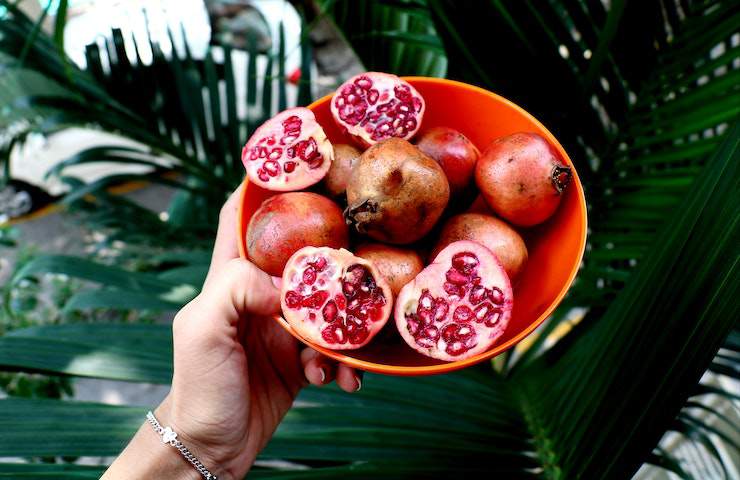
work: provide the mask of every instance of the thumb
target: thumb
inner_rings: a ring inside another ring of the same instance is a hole
[[[248,261],[240,258],[236,258],[228,261],[220,268],[204,287],[201,297],[205,304],[223,314],[232,323],[236,323],[244,314],[267,315],[274,314],[280,312],[280,291],[270,276]]]

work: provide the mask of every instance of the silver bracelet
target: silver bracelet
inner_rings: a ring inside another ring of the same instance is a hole
[[[151,411],[149,411],[146,416],[147,419],[157,433],[162,436],[162,442],[170,445],[176,448],[195,469],[207,480],[218,480],[216,476],[209,471],[177,438],[177,434],[169,427],[162,427]]]

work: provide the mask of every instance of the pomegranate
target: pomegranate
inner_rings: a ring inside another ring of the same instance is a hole
[[[495,215],[494,213],[485,201],[485,200],[481,194],[479,194],[467,210],[468,213],[479,213],[487,215]]]
[[[345,193],[348,180],[352,169],[359,158],[362,152],[352,146],[344,144],[334,144],[334,159],[324,179],[324,185],[328,193],[333,197],[341,196]]]
[[[278,276],[282,274],[284,266],[292,254],[306,246],[326,246],[336,248],[347,247],[349,242],[349,233],[340,208],[328,198],[318,194],[306,192],[290,192],[272,196],[264,201],[251,218],[247,228],[246,243],[248,257],[260,268],[271,275]]]
[[[425,103],[418,91],[407,82],[392,74],[373,72],[367,72],[352,77],[339,87],[333,97],[330,106],[333,117],[341,129],[346,132],[359,144],[366,147],[390,137],[409,139],[417,132],[421,124],[425,109]]]
[[[285,110],[267,121],[255,131],[242,150],[242,161],[245,166],[249,181],[267,189],[277,191],[290,191],[299,190],[319,182],[325,175],[329,169],[333,159],[333,148],[322,128],[317,122],[313,112],[305,108],[300,107]]]
[[[484,246],[494,253],[503,266],[509,278],[513,281],[523,269],[526,263],[528,256],[527,248],[521,236],[511,227],[506,223],[492,216],[476,213],[465,213],[450,218],[445,224],[440,234],[439,239],[430,256],[436,257],[442,249],[451,243],[461,240],[469,240],[477,242]]]
[[[482,154],[476,166],[475,173],[476,182],[488,205],[500,216],[519,226],[532,226],[543,222],[553,214],[561,201],[562,193],[569,183],[572,173],[570,168],[546,140],[536,133],[517,133],[493,141]]]
[[[403,287],[396,301],[394,316],[398,330],[408,345],[424,355],[446,361],[453,361],[465,359],[488,350],[503,333],[509,321],[513,304],[513,296],[509,280],[501,264],[487,248],[475,242],[467,241],[456,241],[444,248],[431,263],[410,283]]]
[[[300,336],[316,344],[333,349],[357,349],[367,344],[382,328],[390,317],[393,301],[391,289],[371,262],[355,256],[347,250],[324,247],[305,247],[295,253],[287,263],[282,278],[281,305],[284,318]]]
[[[453,195],[462,192],[468,188],[473,177],[475,165],[480,155],[479,151],[473,143],[459,131],[446,127],[435,127],[423,133],[416,143],[420,150],[440,164],[448,180]]]
[[[400,248],[383,244],[376,243],[372,244],[365,244],[358,246],[355,250],[355,254],[360,257],[371,262],[376,267],[380,274],[389,285],[394,296],[398,294],[402,287],[411,281],[424,267],[422,259],[418,253],[413,250]]]
[[[395,244],[406,244],[418,240],[431,230],[441,215],[449,200],[449,185],[442,169],[436,162],[405,140],[398,138],[389,138],[371,147],[363,153],[351,173],[346,192],[348,204],[345,214],[348,223],[354,225],[358,233],[364,233],[377,240]]]

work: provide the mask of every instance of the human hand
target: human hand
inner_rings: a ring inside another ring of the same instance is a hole
[[[220,478],[242,478],[271,437],[301,388],[307,384],[324,385],[334,380],[346,392],[358,391],[362,383],[359,373],[344,365],[338,365],[311,349],[305,348],[270,317],[280,311],[279,278],[271,277],[248,261],[238,258],[236,228],[237,203],[240,195],[237,189],[222,209],[210,268],[201,293],[177,314],[173,323],[174,353],[174,372],[171,392],[154,413],[162,425],[172,427],[179,439],[210,470]],[[188,464],[188,474],[197,472]],[[166,445],[176,455],[180,454]]]

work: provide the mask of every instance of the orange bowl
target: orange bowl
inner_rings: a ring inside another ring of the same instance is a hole
[[[465,360],[450,362],[444,362],[421,355],[405,344],[399,335],[388,335],[395,340],[388,342],[373,342],[357,350],[329,350],[301,337],[279,316],[274,317],[285,329],[308,346],[335,360],[362,370],[386,374],[411,376],[437,374],[454,371],[492,358],[512,347],[534,331],[553,311],[561,301],[575,278],[585,249],[587,225],[587,214],[583,188],[570,158],[555,137],[541,123],[519,106],[493,93],[471,85],[444,79],[421,77],[405,77],[425,98],[426,110],[421,131],[435,126],[448,126],[461,131],[481,150],[493,140],[499,137],[522,131],[535,132],[546,138],[573,169],[573,178],[555,214],[543,224],[526,230],[521,230],[529,251],[529,259],[514,288],[514,308],[511,320],[504,333],[490,350]],[[238,218],[239,251],[242,258],[247,258],[245,242],[246,230],[250,218],[264,200],[275,193],[250,184],[245,178]],[[330,94],[309,105],[331,142],[351,143],[335,124],[330,111]],[[392,317],[386,328],[395,329],[395,323]]]

